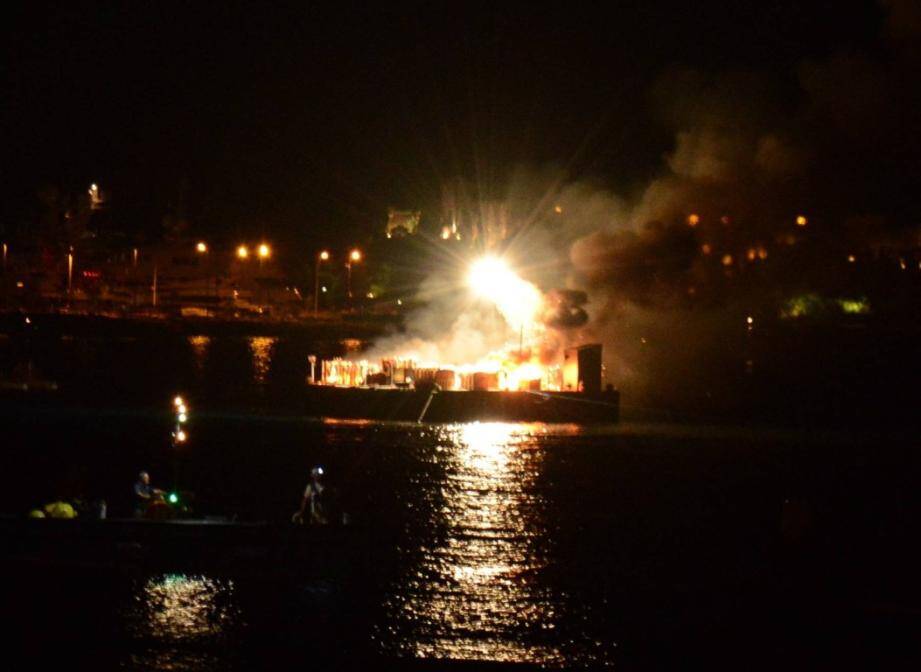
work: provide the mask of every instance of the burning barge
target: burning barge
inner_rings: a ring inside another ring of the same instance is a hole
[[[566,349],[561,365],[536,368],[526,364],[512,369],[472,370],[450,367],[421,366],[409,359],[385,359],[378,363],[340,359],[322,360],[310,357],[311,371],[306,393],[306,411],[310,416],[345,419],[442,423],[488,421],[563,423],[614,423],[619,417],[619,393],[610,386],[602,387],[601,345],[592,344]]]

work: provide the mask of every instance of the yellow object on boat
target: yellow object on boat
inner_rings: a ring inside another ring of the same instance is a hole
[[[47,516],[52,518],[71,519],[76,517],[76,512],[72,506],[69,503],[61,501],[56,501],[45,505],[44,511]]]

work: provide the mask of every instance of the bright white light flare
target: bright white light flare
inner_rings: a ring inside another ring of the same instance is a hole
[[[515,329],[529,326],[536,321],[541,310],[542,300],[540,291],[532,284],[524,280],[511,270],[504,261],[495,257],[483,257],[472,264],[468,277],[468,284],[477,296],[492,301],[510,326]]]

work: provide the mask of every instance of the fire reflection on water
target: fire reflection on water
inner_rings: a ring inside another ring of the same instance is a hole
[[[447,442],[437,459],[445,465],[444,481],[422,484],[436,503],[433,522],[440,532],[432,547],[422,547],[416,567],[388,604],[399,631],[397,647],[402,655],[442,659],[509,661],[554,664],[563,660],[555,646],[534,643],[548,639],[540,633],[555,629],[554,599],[539,588],[535,576],[546,564],[545,554],[540,547],[540,540],[545,537],[539,512],[544,503],[533,487],[542,455],[529,439],[533,427],[498,423],[476,423],[445,428]]]
[[[258,385],[265,385],[271,365],[273,349],[278,338],[273,337],[257,336],[253,336],[248,339],[248,342],[252,357],[253,371],[253,380]]]

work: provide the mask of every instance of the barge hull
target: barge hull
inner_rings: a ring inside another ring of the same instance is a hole
[[[593,424],[618,422],[619,416],[619,392],[607,391],[595,394],[572,392],[479,391],[438,391],[433,394],[429,391],[385,388],[342,388],[327,386],[309,386],[306,393],[305,413],[313,417],[441,423],[485,421]]]

